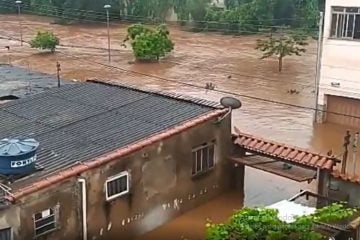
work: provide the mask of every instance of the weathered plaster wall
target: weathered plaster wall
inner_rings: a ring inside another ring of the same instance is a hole
[[[88,235],[90,239],[115,239],[119,236],[126,240],[151,230],[184,212],[197,206],[217,196],[229,188],[233,169],[226,157],[230,153],[231,145],[231,130],[230,117],[215,125],[213,121],[203,124],[179,135],[171,137],[165,141],[148,147],[137,153],[97,170],[89,172],[84,175],[88,180],[88,227],[89,231]],[[191,158],[191,151],[192,147],[208,142],[216,140],[216,166],[212,171],[194,179],[191,174],[192,165]],[[107,178],[126,170],[131,173],[131,193],[108,202],[106,201],[104,184]]]
[[[78,177],[85,178],[87,183],[87,215],[88,239],[130,239],[135,236],[149,231],[163,224],[182,213],[200,205],[217,196],[231,187],[235,187],[234,181],[242,181],[239,186],[243,186],[243,176],[244,169],[238,167],[237,172],[243,174],[234,174],[234,167],[227,158],[232,147],[231,134],[231,120],[229,116],[220,123],[210,121],[166,140],[145,148],[141,151],[102,167],[85,173]],[[14,234],[14,240],[34,239],[34,229],[33,214],[58,205],[59,209],[59,228],[39,239],[82,239],[82,225],[81,188],[75,177],[66,181],[26,197],[8,209],[0,211],[0,228],[12,226]],[[191,148],[214,140],[216,140],[215,157],[216,164],[214,169],[206,174],[195,178],[191,175],[192,163]],[[131,189],[130,194],[118,198],[108,202],[105,195],[105,179],[127,170],[131,175]]]
[[[14,212],[14,215],[10,215],[11,221],[7,221],[13,229],[14,236],[14,240],[34,239],[35,234],[34,229],[34,224],[33,215],[38,212],[57,206],[59,207],[58,229],[37,239],[47,240],[48,239],[54,240],[55,239],[81,239],[81,217],[79,205],[79,193],[77,184],[75,180],[66,182],[60,185],[56,185],[49,189],[44,190],[28,196],[14,206],[9,210]],[[0,214],[8,214],[5,212]]]
[[[329,197],[338,198],[343,198],[347,197],[346,201],[347,200],[349,204],[356,206],[360,206],[360,185],[346,181],[345,181],[331,177],[329,184],[329,188],[336,188],[339,190],[333,190],[329,189]],[[331,183],[332,187],[330,187]]]

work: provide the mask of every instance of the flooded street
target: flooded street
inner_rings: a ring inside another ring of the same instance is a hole
[[[149,64],[132,63],[133,56],[130,48],[121,47],[121,43],[126,34],[126,24],[112,24],[111,31],[112,61],[108,67],[106,25],[86,26],[63,26],[51,24],[51,19],[23,15],[23,24],[24,40],[29,41],[35,35],[37,30],[52,30],[60,39],[61,45],[55,54],[41,53],[25,44],[21,48],[18,41],[8,38],[19,38],[18,23],[16,16],[0,15],[0,57],[0,63],[8,63],[51,74],[56,74],[56,61],[61,62],[61,78],[81,81],[90,78],[106,79],[149,88],[169,91],[217,101],[222,97],[234,93],[243,103],[242,108],[233,112],[233,125],[238,127],[241,131],[277,141],[310,149],[325,154],[331,149],[336,156],[341,156],[343,139],[346,127],[330,124],[313,124],[313,120],[315,101],[315,88],[316,42],[311,39],[306,53],[300,57],[288,57],[284,59],[283,72],[279,73],[276,59],[260,60],[261,53],[254,49],[256,41],[260,36],[232,36],[213,33],[192,33],[173,27],[169,30],[175,43],[175,50],[170,56],[159,63]],[[216,221],[222,221],[243,204],[247,206],[272,203],[288,197],[309,186],[259,171],[246,168],[245,194],[243,203],[241,197],[231,194],[225,195],[202,207],[180,217],[173,222],[142,239],[157,238],[158,234],[177,232],[178,240],[189,227],[201,230],[192,232],[191,239],[202,239],[206,217],[211,217]],[[219,92],[205,90],[205,84],[211,81]],[[296,89],[299,93],[294,95],[287,92],[291,89]],[[11,45],[10,52],[4,48]],[[288,105],[277,104],[273,102],[282,102]],[[349,169],[352,164],[349,158]],[[295,105],[302,107],[288,106]]]

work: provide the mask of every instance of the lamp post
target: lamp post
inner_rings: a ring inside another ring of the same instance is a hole
[[[108,60],[110,64],[111,61],[111,56],[110,41],[110,31],[109,16],[109,11],[111,7],[111,5],[105,5],[104,8],[106,12],[107,18],[107,26],[108,42]]]
[[[21,7],[22,1],[18,0],[16,1],[15,2],[16,6],[17,4],[18,10],[18,17],[20,32],[20,36],[21,46],[23,46],[23,42],[22,31],[22,24],[20,15],[21,13]]]

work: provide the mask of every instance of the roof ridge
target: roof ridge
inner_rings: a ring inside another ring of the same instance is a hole
[[[217,109],[222,109],[224,108],[221,104],[214,101],[199,98],[186,95],[173,93],[159,90],[155,90],[143,87],[139,87],[134,85],[129,84],[125,84],[109,80],[87,79],[86,82],[87,82],[106,85],[116,87],[120,87],[141,92],[142,92],[159,95],[165,97],[196,104]]]

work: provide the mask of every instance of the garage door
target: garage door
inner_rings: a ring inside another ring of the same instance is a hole
[[[356,128],[360,128],[360,100],[342,97],[328,95],[327,98],[328,107],[327,108],[328,111],[327,116],[327,122],[329,122],[339,124]],[[349,114],[351,116],[356,116],[354,117],[349,117]],[[340,113],[338,114],[333,114],[335,113]],[[344,116],[344,115],[348,115],[348,116]]]

